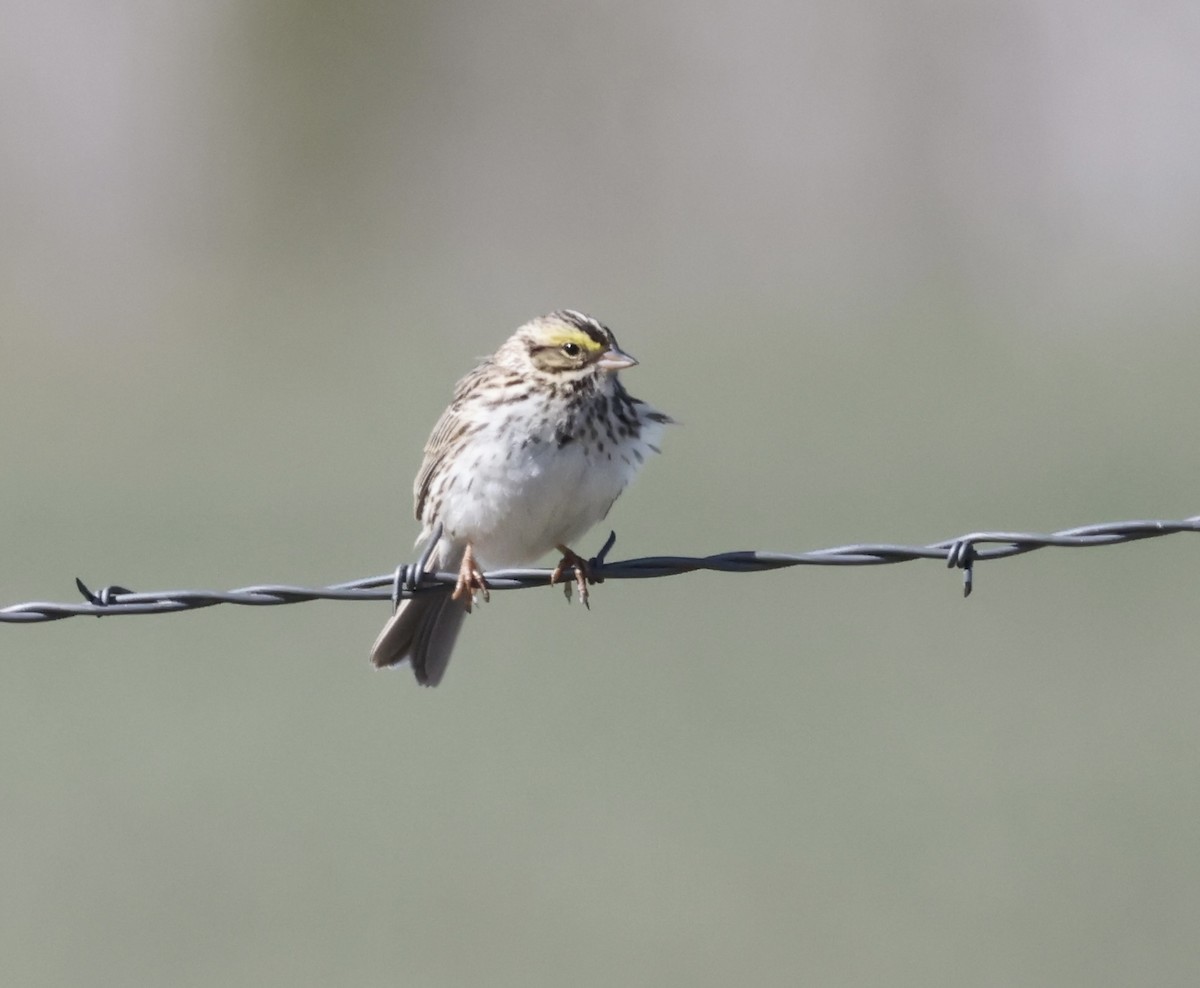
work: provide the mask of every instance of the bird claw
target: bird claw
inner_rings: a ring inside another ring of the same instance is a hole
[[[584,607],[590,610],[589,595],[589,583],[593,581],[588,561],[563,544],[556,547],[562,554],[562,558],[551,574],[550,580],[551,586],[563,581],[564,587],[564,594],[569,602],[572,595],[572,581],[563,579],[567,568],[574,568],[574,584],[579,590],[579,598]]]
[[[485,602],[490,602],[490,595],[489,588],[483,573],[475,561],[472,548],[469,544],[464,553],[457,582],[451,596],[452,600],[461,600],[467,613],[471,613],[477,591],[481,594]]]

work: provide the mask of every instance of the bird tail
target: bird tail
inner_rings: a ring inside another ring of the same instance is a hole
[[[384,627],[374,644],[371,655],[375,667],[391,666],[409,660],[417,680],[421,685],[436,686],[442,678],[466,613],[464,606],[444,592],[417,596],[403,601]]]

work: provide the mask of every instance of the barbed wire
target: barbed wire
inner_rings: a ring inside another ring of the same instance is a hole
[[[609,562],[606,558],[617,537],[611,532],[600,552],[587,563],[593,581],[657,578],[698,571],[746,573],[804,565],[845,566],[884,565],[923,559],[938,560],[963,572],[963,596],[972,592],[974,568],[978,563],[1010,557],[1045,548],[1079,548],[1109,546],[1187,532],[1200,532],[1200,515],[1180,520],[1138,520],[1088,525],[1045,534],[1014,532],[976,532],[922,546],[880,543],[853,544],[795,554],[771,551],[733,551],[700,557],[656,556]],[[439,533],[435,533],[416,563],[400,565],[394,573],[316,588],[274,584],[257,585],[227,591],[185,590],[138,592],[114,584],[94,593],[79,578],[75,582],[85,601],[76,603],[31,602],[0,608],[0,622],[35,623],[80,616],[105,616],[180,612],[224,604],[272,606],[318,600],[399,600],[423,593],[447,592],[456,584],[458,573],[425,570]],[[490,590],[525,589],[548,585],[551,569],[509,568],[484,574]],[[573,577],[573,568],[566,568],[563,576]]]

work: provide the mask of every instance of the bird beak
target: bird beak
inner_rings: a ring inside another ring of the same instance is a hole
[[[633,357],[614,346],[603,353],[597,362],[597,366],[603,371],[615,371],[628,368],[637,365],[638,361]]]

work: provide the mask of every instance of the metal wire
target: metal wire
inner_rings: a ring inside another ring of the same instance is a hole
[[[587,562],[594,581],[656,578],[703,570],[736,573],[763,571],[801,565],[857,566],[890,564],[922,559],[940,560],[964,573],[964,596],[971,594],[976,564],[1052,547],[1073,548],[1108,546],[1187,532],[1200,532],[1200,516],[1177,520],[1141,520],[1089,525],[1045,534],[1013,532],[975,532],[923,546],[866,543],[841,546],[797,554],[768,551],[736,551],[701,557],[657,556],[610,562],[605,558],[616,540],[612,532],[599,553]],[[271,606],[315,600],[400,600],[417,594],[447,592],[457,581],[457,573],[424,571],[437,533],[416,563],[400,565],[394,573],[316,588],[274,584],[252,586],[222,592],[189,590],[138,592],[119,586],[108,586],[94,593],[78,578],[75,583],[85,600],[78,603],[29,602],[0,609],[0,622],[28,623],[58,620],[70,617],[170,613],[224,604]],[[551,569],[502,569],[484,574],[491,590],[522,589],[547,586]],[[569,567],[564,575],[574,576]]]

